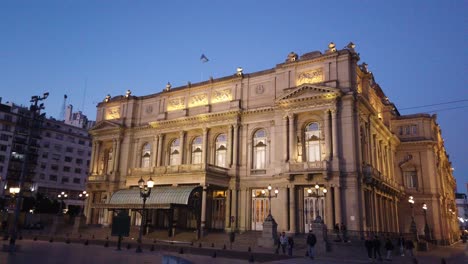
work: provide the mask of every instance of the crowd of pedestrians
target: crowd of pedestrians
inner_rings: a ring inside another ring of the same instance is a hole
[[[376,260],[382,261],[383,259],[381,253],[381,246],[382,244],[380,239],[376,234],[374,237],[368,236],[365,241],[365,246],[369,260],[375,261]],[[399,252],[400,256],[405,256],[405,254],[413,258],[413,253],[414,245],[413,241],[409,239],[407,240],[401,235],[396,241],[399,248]],[[386,252],[385,261],[391,261],[393,252],[395,247],[392,240],[388,236],[385,240],[384,248]]]

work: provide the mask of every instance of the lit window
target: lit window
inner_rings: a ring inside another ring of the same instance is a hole
[[[266,167],[266,141],[267,139],[265,130],[261,129],[254,134],[253,143],[254,154],[253,157],[253,168],[256,169],[265,169]]]
[[[173,140],[170,146],[170,154],[169,165],[180,165],[180,143],[179,139],[174,139],[176,140]]]
[[[227,139],[226,134],[221,134],[217,136],[216,141],[216,156],[215,165],[221,167],[226,167],[227,145]]]
[[[143,145],[142,150],[141,167],[144,168],[148,168],[150,167],[151,153],[151,145],[148,143],[147,143]]]
[[[408,188],[413,189],[417,188],[417,174],[416,170],[412,170],[410,171],[405,171],[404,174],[405,186]]]
[[[317,161],[322,160],[322,158],[320,154],[320,128],[318,123],[314,122],[315,123],[311,123],[306,127],[305,132],[305,139],[306,153],[307,161],[311,162],[312,161]]]
[[[199,136],[195,138],[194,139],[192,142],[192,164],[201,164],[202,162],[202,138],[203,137]]]

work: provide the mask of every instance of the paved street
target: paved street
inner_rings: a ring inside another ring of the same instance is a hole
[[[18,243],[21,247],[20,251],[13,254],[5,252],[0,252],[0,263],[13,264],[34,263],[61,264],[65,263],[70,264],[79,264],[84,263],[88,264],[99,263],[125,264],[130,263],[162,263],[163,255],[171,255],[180,257],[188,260],[195,264],[224,263],[249,263],[249,259],[250,253],[246,252],[224,251],[218,249],[216,259],[211,256],[194,254],[180,254],[176,252],[160,251],[152,252],[146,248],[143,253],[136,253],[134,248],[129,249],[123,248],[122,251],[116,251],[115,247],[104,247],[100,245],[67,244],[62,242],[56,242],[23,240]],[[468,263],[467,244],[458,243],[450,247],[442,247],[434,249],[429,252],[417,252],[416,258],[420,264],[440,264],[443,256],[449,264],[457,264]],[[307,258],[298,256],[281,260],[276,260],[280,257],[274,254],[264,257],[262,263],[277,264],[290,264],[315,263],[324,264],[328,263],[332,264],[339,263],[371,263],[361,256],[365,252],[356,252],[360,258],[352,259],[342,259],[338,257],[334,257],[332,253],[319,257],[313,261]],[[412,263],[411,258],[397,256],[392,263]],[[229,258],[222,258],[223,254],[232,255],[233,252],[237,259]],[[191,251],[187,248],[186,252]],[[255,263],[261,263],[256,260]],[[195,247],[192,251],[196,251]]]

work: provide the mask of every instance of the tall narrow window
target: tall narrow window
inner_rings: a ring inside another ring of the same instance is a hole
[[[173,140],[170,146],[170,154],[169,165],[180,165],[180,143],[179,139],[174,139],[176,140]]]
[[[202,162],[202,138],[203,137],[199,136],[195,138],[194,139],[192,142],[192,164],[201,164]]]
[[[216,154],[215,165],[221,167],[226,167],[227,143],[227,139],[226,134],[221,134],[216,137]]]
[[[150,167],[151,153],[151,144],[147,143],[145,143],[142,148],[141,159],[141,167],[144,168],[148,168]]]
[[[254,134],[253,143],[253,168],[256,169],[265,169],[266,167],[266,139],[267,141],[266,135],[266,131],[262,129],[260,129]]]
[[[417,188],[417,172],[414,168],[413,170],[404,171],[404,175],[405,185],[407,188],[413,189]]]
[[[305,130],[305,141],[307,160],[308,162],[319,161],[321,160],[320,141],[320,133],[319,124],[315,122],[313,122],[308,125]]]

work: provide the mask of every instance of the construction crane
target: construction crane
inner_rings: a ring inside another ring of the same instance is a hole
[[[64,96],[63,103],[61,107],[59,118],[62,118],[60,119],[65,120],[65,111],[66,105],[67,95],[65,94]]]

